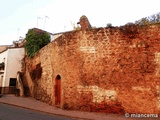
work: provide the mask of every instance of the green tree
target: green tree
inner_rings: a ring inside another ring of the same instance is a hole
[[[50,36],[47,32],[37,29],[30,29],[26,35],[26,41],[25,46],[27,53],[27,54],[29,57],[33,57],[36,53],[36,52],[46,45],[50,42]]]

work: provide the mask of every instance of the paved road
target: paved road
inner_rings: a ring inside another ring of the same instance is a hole
[[[75,119],[62,116],[59,116],[47,114],[35,111],[22,108],[17,107],[4,104],[0,103],[0,120],[77,120]]]

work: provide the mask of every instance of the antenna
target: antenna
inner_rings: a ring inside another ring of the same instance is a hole
[[[40,19],[44,19],[40,17],[37,17],[37,29],[38,27],[38,20]]]
[[[49,17],[45,15],[44,25],[43,29],[45,29],[46,19],[47,17],[49,20]]]
[[[18,35],[17,40],[19,40],[19,33],[20,29],[18,27]]]
[[[65,31],[66,25],[65,27],[64,25],[64,33]]]

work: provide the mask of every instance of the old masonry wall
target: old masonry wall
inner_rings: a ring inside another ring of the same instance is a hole
[[[26,84],[29,88],[31,96],[42,101],[55,106],[55,80],[57,75],[60,75],[61,79],[61,88],[60,107],[66,109],[70,109],[87,111],[91,111],[111,113],[122,113],[126,112],[131,113],[160,113],[160,25],[141,26],[131,25],[127,25],[122,27],[105,28],[101,28],[68,32],[65,33],[52,42],[41,49],[34,58],[30,59],[26,57],[25,61],[26,67],[25,78]]]

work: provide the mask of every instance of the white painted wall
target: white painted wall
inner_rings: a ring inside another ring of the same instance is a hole
[[[8,87],[9,86],[9,82],[10,78],[16,78],[18,70],[19,71],[21,71],[22,67],[22,61],[21,61],[24,57],[25,52],[24,48],[12,48],[10,49],[9,49],[5,52],[7,52],[7,56],[5,60],[5,69],[4,73],[3,82],[2,86],[4,87]]]
[[[62,35],[62,33],[58,34],[55,34],[51,36],[51,43],[53,41]]]
[[[8,54],[8,50],[5,51],[1,53],[0,54],[0,63],[4,62],[6,62],[7,54]],[[5,61],[4,60],[5,57]]]
[[[0,54],[0,63],[4,62],[5,64],[7,60],[8,51],[7,50],[1,53]],[[1,88],[4,80],[4,74],[5,70],[0,70],[0,86]]]

